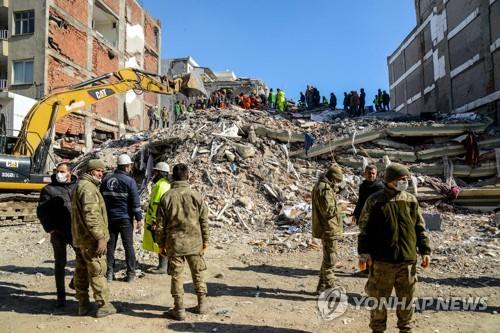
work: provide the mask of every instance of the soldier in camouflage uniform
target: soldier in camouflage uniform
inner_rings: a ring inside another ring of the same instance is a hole
[[[321,239],[323,248],[323,259],[319,277],[319,282],[317,288],[318,295],[325,290],[335,286],[335,281],[334,268],[336,260],[337,250],[337,240],[341,237],[343,228],[342,223],[340,206],[337,204],[336,195],[338,188],[337,183],[342,182],[343,178],[343,173],[341,169],[338,165],[332,165],[324,175],[317,182],[312,191],[312,233],[313,237]]]
[[[206,296],[207,288],[203,278],[203,271],[207,269],[203,254],[208,248],[209,233],[208,222],[208,208],[199,193],[191,189],[188,182],[189,171],[187,166],[183,164],[177,164],[173,169],[173,180],[170,190],[163,196],[157,209],[156,226],[155,236],[160,248],[160,254],[168,257],[168,268],[167,272],[171,277],[171,293],[174,300],[174,308],[167,313],[169,317],[178,320],[184,320],[186,316],[183,301],[184,292],[183,283],[183,276],[184,262],[188,263],[191,273],[194,287],[198,297],[198,305],[196,309],[199,314],[203,314],[207,312]]]
[[[72,220],[71,227],[76,257],[76,264],[74,276],[74,283],[79,306],[78,315],[88,315],[92,309],[89,299],[89,283],[93,290],[94,298],[98,307],[96,314],[98,318],[116,313],[116,309],[109,301],[109,289],[105,275],[107,267],[106,262],[106,253],[109,237],[107,215],[104,199],[100,193],[99,188],[105,167],[104,163],[100,160],[90,160],[87,167],[87,171],[79,181],[72,197]]]
[[[401,332],[411,332],[410,324],[413,313],[412,301],[416,282],[416,271],[417,249],[422,256],[422,267],[427,268],[430,262],[430,252],[429,241],[425,231],[424,221],[416,197],[407,192],[409,172],[407,168],[397,163],[392,163],[387,167],[384,178],[385,184],[384,189],[371,195],[366,202],[359,220],[360,233],[358,237],[358,251],[361,265],[367,264],[369,268],[369,276],[365,289],[368,295],[377,299],[379,303],[385,300],[387,305],[393,288],[395,289],[397,300],[396,314],[398,319],[397,326]],[[384,305],[371,310],[370,327],[374,332],[382,332],[386,330],[387,309]]]

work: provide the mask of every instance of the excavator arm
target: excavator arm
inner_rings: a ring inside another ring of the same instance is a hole
[[[181,77],[173,78],[160,77],[156,74],[132,68],[126,68],[116,72],[107,74],[72,86],[68,90],[50,94],[33,106],[25,118],[16,143],[13,150],[13,155],[29,157],[33,156],[42,141],[47,140],[46,136],[50,129],[54,127],[56,121],[73,112],[87,109],[97,102],[118,94],[131,90],[145,92],[150,92],[170,95],[178,93],[183,93],[187,95],[201,95],[205,93],[201,80],[197,77],[189,74]],[[103,80],[113,80],[113,83],[107,83]]]

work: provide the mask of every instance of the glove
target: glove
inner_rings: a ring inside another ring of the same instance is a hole
[[[96,253],[98,256],[105,255],[107,252],[107,241],[103,238],[101,239],[99,239],[97,243]]]
[[[202,248],[203,252],[206,252],[208,250],[209,244],[208,242],[203,242],[203,246]]]
[[[422,258],[421,267],[426,268],[428,268],[430,265],[430,257],[429,255],[426,255],[422,256]]]

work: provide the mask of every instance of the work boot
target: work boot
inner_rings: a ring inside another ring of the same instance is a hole
[[[319,282],[316,290],[317,295],[319,295],[324,291],[327,289],[326,284],[321,282]]]
[[[89,315],[92,310],[92,306],[89,300],[84,300],[86,301],[79,302],[78,313],[79,316],[85,316]]]
[[[168,262],[168,258],[163,256],[160,256],[159,254],[159,262],[158,266],[150,271],[153,274],[167,274]]]
[[[208,308],[207,299],[205,294],[199,294],[197,295],[198,301],[198,305],[195,310],[197,314],[203,314],[201,315],[208,313]]]
[[[136,277],[135,275],[131,274],[129,275],[127,275],[125,279],[125,280],[127,283],[131,283],[135,281]]]
[[[58,298],[56,302],[56,306],[54,306],[58,309],[64,308],[66,305],[66,299],[64,298]]]
[[[99,302],[98,304],[98,308],[96,313],[96,317],[99,318],[101,318],[117,313],[117,311],[115,307],[110,303],[109,302],[107,303]]]
[[[173,319],[179,321],[184,321],[186,318],[186,313],[183,304],[183,299],[180,297],[175,297],[174,300],[174,308],[166,312],[166,316],[171,319]]]

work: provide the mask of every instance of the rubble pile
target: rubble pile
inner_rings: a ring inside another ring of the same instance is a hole
[[[224,110],[210,109],[188,114],[169,129],[153,131],[150,135],[143,133],[104,143],[100,149],[79,157],[75,162],[79,169],[89,158],[101,157],[110,169],[114,168],[117,155],[125,152],[134,157],[137,177],[141,185],[141,198],[146,209],[151,184],[147,181],[156,162],[166,161],[171,167],[177,163],[187,163],[191,168],[191,184],[204,195],[209,207],[211,226],[228,232],[219,233],[222,242],[229,242],[246,235],[246,240],[260,251],[284,251],[318,246],[310,236],[311,189],[321,173],[334,161],[344,166],[345,180],[339,195],[346,211],[344,234],[348,251],[354,251],[357,227],[350,224],[350,216],[357,198],[357,189],[362,180],[361,173],[364,164],[377,163],[381,172],[390,161],[399,161],[410,166],[415,173],[413,190],[421,200],[432,200],[427,209],[455,209],[446,202],[451,180],[462,186],[469,186],[465,181],[477,168],[470,167],[469,174],[461,182],[458,165],[464,153],[455,146],[453,153],[447,152],[453,139],[472,129],[482,134],[480,140],[489,142],[484,148],[496,146],[498,139],[485,132],[489,120],[433,122],[398,121],[372,118],[348,119],[338,114],[327,122],[314,121],[254,110],[244,110],[234,106]],[[423,162],[422,158],[428,149],[436,149],[436,145],[446,148],[434,157]],[[447,168],[431,165],[442,158],[448,154],[448,177],[444,177]],[[305,134],[317,141],[305,151]],[[270,231],[274,235],[270,238],[258,236]],[[488,197],[488,203],[495,203],[495,198]]]

